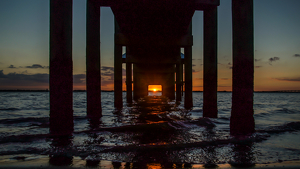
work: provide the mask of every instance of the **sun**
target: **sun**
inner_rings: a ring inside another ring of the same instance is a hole
[[[153,89],[154,92],[158,91],[156,90],[158,89]]]

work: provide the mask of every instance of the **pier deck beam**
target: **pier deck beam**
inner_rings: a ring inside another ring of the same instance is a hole
[[[217,111],[218,113],[217,106],[217,7],[215,7],[210,9],[204,10],[204,59],[203,88],[203,117],[217,118]]]
[[[50,3],[50,77],[50,81],[49,85],[50,89],[50,134],[57,135],[70,135],[73,131],[74,124],[73,123],[73,81],[72,48],[72,8],[73,0],[67,0],[63,1],[59,0],[51,0]]]
[[[86,28],[86,79],[87,101],[87,117],[102,117],[101,98],[101,84],[100,61],[100,5],[96,1],[92,0],[87,0],[87,13],[86,17],[87,21]]]
[[[231,134],[235,135],[244,134],[249,134],[255,132],[255,126],[253,114],[253,94],[254,58],[254,49],[253,26],[253,0],[246,0],[242,1],[238,0],[232,0],[232,16],[233,38],[233,63],[232,86],[233,84],[232,93],[232,108],[230,122],[230,130]]]
[[[123,107],[122,94],[122,45],[119,45],[115,43],[114,46],[114,106],[117,108],[121,108]],[[120,33],[120,28],[115,18],[115,35],[118,33]]]

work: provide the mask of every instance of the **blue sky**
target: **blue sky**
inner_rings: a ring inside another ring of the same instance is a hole
[[[48,89],[49,41],[49,0],[0,0],[0,89]],[[255,90],[300,90],[300,35],[299,31],[300,27],[300,0],[254,0],[254,12],[255,70]],[[218,9],[218,80],[219,90],[231,90],[232,43],[231,10],[231,0],[220,0],[221,3]],[[86,0],[73,0],[73,45],[74,89],[85,89],[85,26]],[[102,81],[102,89],[110,90],[113,89],[113,33],[114,27],[113,14],[110,8],[104,7],[101,10],[101,51]],[[193,84],[194,90],[202,90],[203,58],[203,16],[201,11],[196,11],[193,18],[193,34],[194,38],[193,55],[194,72],[193,75]]]

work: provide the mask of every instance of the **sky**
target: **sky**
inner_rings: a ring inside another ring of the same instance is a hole
[[[0,0],[0,90],[11,89],[49,89],[49,0]],[[254,0],[254,57],[255,61],[254,78],[254,91],[300,90],[300,9],[300,0]],[[231,0],[220,0],[220,5],[218,8],[218,91],[232,91],[232,39]],[[85,90],[85,80],[86,18],[86,0],[73,0],[73,64],[74,90]],[[113,41],[114,27],[113,14],[110,8],[106,7],[101,7],[101,58],[102,90],[113,90]],[[193,35],[194,39],[193,52],[193,91],[203,91],[203,11],[196,11],[193,17]],[[126,89],[125,82],[122,89]]]

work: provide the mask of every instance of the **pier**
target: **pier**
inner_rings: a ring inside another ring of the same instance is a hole
[[[87,114],[88,118],[101,118],[102,114],[101,106],[100,39],[100,7],[110,7],[114,13],[115,19],[114,54],[114,105],[117,109],[121,109],[123,105],[122,94],[122,63],[126,63],[126,76],[127,102],[130,103],[134,100],[147,96],[148,90],[148,85],[162,85],[162,95],[172,100],[181,101],[181,94],[184,90],[184,107],[189,110],[193,107],[192,84],[192,49],[193,43],[192,18],[196,10],[203,11],[204,32],[203,61],[204,66],[203,75],[203,117],[217,118],[218,114],[217,103],[217,65],[218,23],[217,10],[221,0],[174,0],[170,1],[164,0],[87,0],[86,19],[86,68]],[[73,132],[73,102],[72,31],[72,0],[50,0],[50,133],[56,135],[69,134]],[[232,49],[233,53],[232,84],[232,108],[230,126],[231,134],[236,135],[253,133],[255,129],[253,114],[253,84],[254,64],[253,19],[253,0],[232,0],[232,16],[233,42]],[[122,59],[123,47],[126,47],[126,58]],[[184,52],[184,58],[181,57],[181,48]]]

